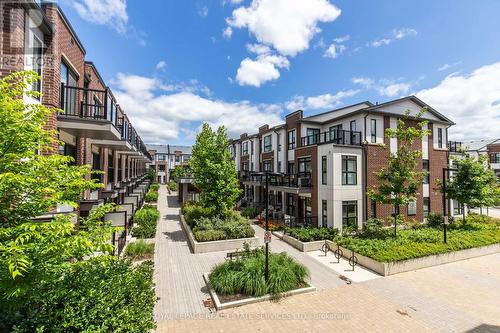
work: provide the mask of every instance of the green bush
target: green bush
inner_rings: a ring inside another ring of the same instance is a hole
[[[205,208],[195,202],[188,202],[183,206],[181,211],[184,216],[187,223],[193,229],[196,225],[196,221],[203,217],[210,217],[214,215],[213,213],[213,209],[207,208]]]
[[[375,218],[371,218],[364,222],[364,230],[362,230],[366,233],[373,234],[377,234],[381,232],[383,228],[384,222],[382,219]]]
[[[150,185],[150,190],[153,191],[157,192],[159,190],[160,186],[158,183],[154,183]]]
[[[154,238],[156,234],[156,230],[157,222],[160,216],[159,211],[155,208],[143,208],[139,210],[134,214],[134,222],[136,225],[132,230],[132,236],[139,238]]]
[[[176,181],[172,180],[171,180],[168,182],[168,186],[170,190],[175,192],[176,190],[177,192],[178,186],[178,185]]]
[[[126,247],[125,252],[125,256],[131,258],[135,260],[140,260],[149,257],[154,251],[154,243],[148,243],[143,239],[139,239],[138,241],[131,243]]]
[[[224,234],[224,238],[219,239],[235,239],[253,237],[255,233],[249,222],[238,214],[232,217],[224,219],[217,217],[210,217],[212,218],[202,217],[196,221],[196,225],[193,229],[196,238],[197,231],[222,231]],[[199,239],[197,237],[197,241],[204,241]],[[223,233],[219,233],[220,236]]]
[[[158,200],[159,195],[158,192],[151,190],[145,195],[145,201],[148,202],[157,202]]]
[[[285,253],[270,253],[269,258],[269,281],[266,282],[264,276],[264,266],[265,256],[262,250],[258,250],[243,258],[233,261],[227,261],[214,267],[209,276],[209,282],[216,292],[222,295],[231,295],[242,294],[250,296],[257,297],[267,294],[275,295],[284,292],[303,287],[307,285],[305,281],[309,274],[307,268],[293,259]]]
[[[500,218],[496,218],[485,215],[482,215],[474,213],[469,213],[466,218],[467,223],[470,224],[476,223],[483,224],[495,224],[500,226]]]
[[[136,332],[148,332],[155,328],[153,310],[156,299],[152,277],[154,268],[152,262],[146,262],[134,267],[129,260],[118,260],[114,257],[102,255],[76,264],[61,274],[59,278],[34,284],[32,290],[15,308],[4,308],[5,303],[0,301],[0,331],[5,332]]]
[[[302,242],[306,242],[322,240],[332,240],[337,234],[339,230],[335,229],[324,227],[319,228],[309,227],[304,228],[286,228],[285,233],[292,237],[297,239]]]
[[[259,209],[252,207],[245,207],[241,209],[241,215],[245,217],[250,219],[254,219],[260,212]]]
[[[222,230],[197,230],[193,232],[196,241],[201,242],[214,241],[227,239],[227,237],[226,233]]]
[[[436,228],[437,227],[442,227],[443,221],[443,216],[440,214],[431,212],[427,217],[427,225],[430,227]]]

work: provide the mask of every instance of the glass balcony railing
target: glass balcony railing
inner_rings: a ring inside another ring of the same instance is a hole
[[[308,146],[319,144],[330,143],[345,145],[354,145],[358,146],[362,144],[362,136],[361,132],[357,131],[341,130],[332,130],[334,131],[329,131],[307,136],[301,138],[301,147]]]

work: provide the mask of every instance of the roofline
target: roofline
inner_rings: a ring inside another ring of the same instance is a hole
[[[102,78],[94,63],[91,61],[85,61],[85,65],[87,65],[92,66],[97,75],[99,80],[101,81],[104,87],[108,88],[105,81]]]
[[[309,118],[324,115],[329,113],[334,112],[340,111],[351,107],[363,104],[367,104],[373,106],[373,102],[372,104],[371,102],[366,100],[366,101],[361,102],[349,105],[339,108],[328,111],[327,111],[313,115],[311,115],[300,120],[299,121],[299,122],[303,121],[307,121]],[[359,110],[363,110],[365,109],[361,109]],[[308,120],[311,121],[313,120]]]
[[[39,14],[41,17],[41,26],[42,30],[45,34],[49,34],[51,35],[55,32],[54,26],[47,17],[45,12],[37,1],[33,0],[27,0],[29,1],[21,2],[21,5],[26,9],[34,9],[37,11],[28,11],[28,15],[35,13]]]
[[[74,38],[78,45],[81,49],[83,52],[85,56],[86,52],[86,51],[82,43],[68,19],[64,13],[62,9],[56,2],[48,0],[42,0],[42,6],[55,6],[63,21],[63,22],[68,28],[71,34]]]

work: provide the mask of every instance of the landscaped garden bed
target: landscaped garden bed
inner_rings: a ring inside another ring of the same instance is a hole
[[[132,236],[138,238],[154,238],[156,234],[157,223],[160,217],[160,213],[156,207],[149,205],[144,205],[144,207],[135,212],[133,219],[135,225],[132,230]]]
[[[285,296],[300,293],[312,291],[316,289],[307,283],[309,275],[307,268],[285,253],[269,253],[269,281],[265,280],[264,270],[265,264],[265,255],[262,248],[251,250],[246,245],[245,255],[239,257],[235,260],[229,260],[215,266],[210,273],[203,275],[207,284],[215,306],[219,310]]]
[[[140,239],[135,242],[130,243],[126,248],[124,253],[125,257],[129,258],[135,261],[139,261],[143,260],[152,259],[154,255],[154,250],[155,244],[146,242],[144,239]]]
[[[425,226],[414,229],[398,230],[398,234],[395,238],[392,230],[382,229],[350,236],[337,236],[331,246],[335,249],[337,244],[344,250],[344,256],[349,257],[353,250],[358,258],[359,263],[383,275],[388,275],[411,270],[484,255],[500,251],[500,219],[496,219],[482,216],[470,215],[464,225],[461,221],[452,223],[448,226],[447,243],[443,243],[443,232],[442,227],[431,227]]]
[[[255,235],[255,232],[248,220],[240,215],[238,211],[228,211],[223,215],[217,216],[212,209],[203,208],[199,203],[190,202],[185,204],[181,210],[181,222],[183,227],[186,232],[192,249],[194,253],[200,253],[217,251],[232,250],[243,247],[244,242],[249,242],[253,247],[257,245],[258,239]]]
[[[287,243],[294,247],[300,251],[305,252],[313,251],[321,249],[324,244],[325,240],[330,240],[334,238],[338,231],[335,229],[324,227],[317,228],[311,227],[306,227],[304,228],[285,228],[281,239]]]

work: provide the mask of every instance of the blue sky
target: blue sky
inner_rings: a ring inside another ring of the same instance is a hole
[[[288,113],[301,107],[307,115],[322,112],[348,104],[366,100],[381,102],[414,93],[457,123],[449,132],[454,139],[480,139],[500,136],[500,42],[498,38],[500,1],[492,0],[471,1],[445,0],[433,1],[219,0],[127,0],[61,0],[60,4],[87,49],[87,59],[94,62],[146,142],[181,144],[191,144],[202,121],[226,126],[233,137],[245,131],[253,131],[265,123],[276,124]]]

